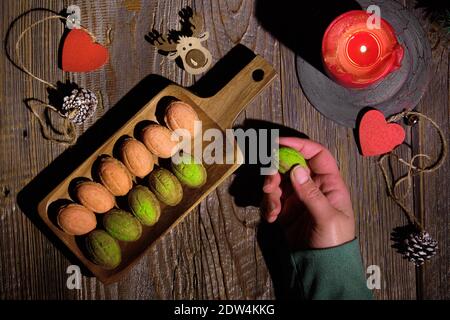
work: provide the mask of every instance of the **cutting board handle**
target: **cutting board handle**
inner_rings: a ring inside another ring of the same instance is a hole
[[[208,105],[211,107],[204,111],[224,129],[231,128],[234,121],[243,109],[269,84],[275,79],[276,73],[272,66],[262,57],[258,55],[248,64],[224,87],[212,97],[208,98]]]

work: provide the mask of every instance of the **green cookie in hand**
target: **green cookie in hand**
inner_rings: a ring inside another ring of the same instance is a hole
[[[296,165],[300,165],[303,167],[307,167],[306,161],[302,154],[298,151],[292,148],[288,147],[280,147],[278,153],[276,157],[277,167],[278,171],[283,174],[287,173],[290,169]]]

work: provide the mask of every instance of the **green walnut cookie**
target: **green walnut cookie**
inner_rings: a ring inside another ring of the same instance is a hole
[[[128,195],[128,203],[131,211],[138,220],[144,225],[148,226],[152,226],[157,223],[159,219],[161,211],[159,202],[155,195],[145,186],[138,185],[133,188]]]
[[[183,194],[182,186],[176,177],[169,171],[163,168],[158,168],[150,173],[148,180],[149,188],[156,196],[159,200],[167,205],[171,206],[175,206],[182,200]]]
[[[278,171],[283,174],[287,173],[293,166],[298,165],[303,167],[307,167],[306,161],[302,154],[298,151],[292,148],[288,147],[280,147],[278,153],[276,157],[277,167]]]
[[[171,165],[172,171],[174,174],[182,184],[190,188],[198,188],[202,186],[206,183],[207,177],[207,173],[205,167],[200,163],[195,163],[195,159],[190,155],[184,153],[176,162],[173,158]]]
[[[108,213],[104,215],[103,219],[103,223],[104,227],[109,234],[113,237],[118,240],[129,242],[138,240],[142,233],[142,226],[138,220],[131,214],[123,210],[119,209],[111,209]]]
[[[107,269],[113,269],[117,267],[121,262],[121,250],[118,242],[105,231],[103,230],[94,230],[87,236],[86,241],[86,248],[90,256],[91,261],[100,266]]]

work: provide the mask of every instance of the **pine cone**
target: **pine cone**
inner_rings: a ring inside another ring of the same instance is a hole
[[[71,121],[76,124],[82,124],[89,118],[93,115],[96,109],[98,104],[98,100],[95,94],[91,91],[83,88],[73,89],[70,96],[65,96],[63,100],[63,106],[62,104],[61,114],[66,117]]]
[[[426,231],[415,231],[411,233],[405,240],[406,251],[404,253],[405,257],[411,262],[418,266],[422,265],[425,261],[430,259],[431,257],[435,255],[438,248],[437,241],[432,238]]]

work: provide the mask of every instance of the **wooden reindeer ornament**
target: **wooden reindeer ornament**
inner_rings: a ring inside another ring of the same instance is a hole
[[[154,29],[145,36],[145,39],[157,48],[159,52],[166,55],[170,60],[174,60],[180,57],[184,70],[191,74],[196,75],[204,72],[209,69],[212,62],[212,56],[208,49],[203,46],[202,42],[206,41],[209,37],[209,32],[203,32],[203,21],[202,17],[194,13],[191,7],[186,7],[179,11],[181,30],[170,30],[168,34],[164,35]]]

